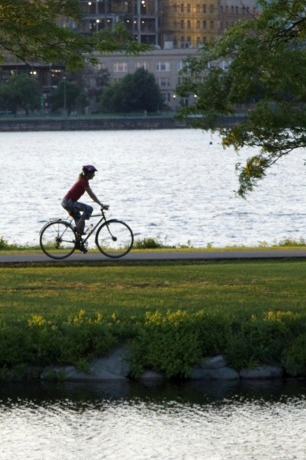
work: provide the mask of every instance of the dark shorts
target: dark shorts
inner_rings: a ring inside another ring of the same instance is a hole
[[[90,206],[86,204],[80,202],[69,200],[64,199],[61,204],[64,209],[68,211],[68,212],[76,221],[80,219],[82,214],[87,221],[90,217],[93,211],[93,207]]]

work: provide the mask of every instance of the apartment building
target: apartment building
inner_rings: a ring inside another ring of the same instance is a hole
[[[156,49],[152,51],[140,54],[136,56],[132,56],[121,53],[115,53],[101,57],[99,67],[105,69],[109,72],[111,78],[111,82],[115,82],[123,78],[129,73],[133,73],[139,68],[143,68],[154,75],[159,86],[165,103],[171,110],[175,110],[183,105],[188,105],[193,103],[198,95],[192,95],[188,98],[179,98],[176,93],[176,89],[181,77],[179,73],[183,67],[185,59],[189,56],[195,56],[198,50],[194,48],[185,49],[179,48],[174,48],[170,49]]]
[[[90,33],[106,28],[110,30],[117,21],[122,21],[134,37],[140,42],[158,46],[164,49],[198,47],[214,39],[222,34],[224,30],[239,20],[249,17],[258,15],[257,0],[79,0],[82,8],[83,18],[77,29],[80,33]]]
[[[136,25],[132,30],[138,40],[155,44],[155,50],[135,56],[129,56],[118,53],[101,57],[100,67],[106,69],[111,77],[111,82],[117,81],[129,73],[133,73],[141,66],[154,75],[163,95],[165,103],[173,110],[182,105],[193,104],[196,99],[197,95],[191,95],[187,98],[182,99],[177,96],[176,91],[177,86],[180,82],[180,72],[187,57],[196,55],[200,47],[205,46],[206,42],[213,41],[237,21],[249,17],[256,17],[258,13],[255,0],[245,0],[242,4],[242,0],[188,0],[184,3],[173,0],[151,0],[151,8],[149,12],[158,11],[158,20],[152,26],[152,36],[144,36],[146,29],[142,22],[146,12],[145,7],[149,7],[148,0],[134,0],[125,2],[127,8],[129,3],[133,3],[134,7],[126,10],[135,12],[135,17],[129,20]],[[98,4],[107,0],[89,1],[92,12],[99,12]],[[94,23],[83,23],[84,30],[94,28]],[[115,0],[123,4],[122,0]],[[139,7],[139,3],[144,6]],[[138,11],[141,15],[137,16]]]

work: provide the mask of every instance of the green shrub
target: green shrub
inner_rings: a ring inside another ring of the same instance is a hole
[[[147,312],[144,317],[120,317],[115,313],[104,317],[100,314],[88,317],[83,309],[75,316],[56,321],[50,321],[39,315],[32,316],[28,321],[19,320],[10,324],[0,323],[0,377],[23,374],[25,363],[40,366],[50,366],[54,364],[71,364],[84,371],[92,358],[104,356],[115,344],[130,342],[129,360],[132,377],[138,377],[146,368],[162,372],[169,378],[185,378],[189,376],[192,369],[204,357],[223,354],[229,365],[237,369],[255,366],[266,363],[282,363],[293,371],[299,373],[306,367],[306,316],[288,311],[268,311],[258,317],[254,315],[249,318],[242,315],[233,320],[229,313],[215,314],[206,312],[204,309],[196,312],[185,311]]]
[[[201,359],[201,342],[199,336],[199,331],[196,326],[195,317],[186,313],[181,311],[163,313],[157,312],[153,314],[147,313],[146,318],[146,322],[137,335],[131,342],[131,354],[130,363],[132,376],[136,377],[148,368],[158,371],[164,372],[168,378],[181,377],[187,377],[190,373],[193,365]]]
[[[306,369],[306,330],[304,333],[293,339],[292,339],[291,343],[286,346],[283,353],[282,360],[284,367],[297,375],[301,373],[305,373]]]
[[[117,343],[117,338],[107,323],[102,322],[98,319],[87,318],[84,316],[74,321],[68,321],[57,324],[50,321],[46,321],[42,316],[34,316],[27,322],[20,322],[8,326],[3,324],[0,328],[0,367],[11,367],[24,362],[30,362],[39,365],[48,365],[56,363],[63,364],[67,363],[72,364],[79,363],[85,359],[90,359],[97,356],[103,356],[113,345]]]
[[[227,342],[227,338],[230,331],[231,323],[229,319],[223,314],[215,315],[217,314],[209,314],[202,310],[195,314],[194,320],[196,327],[198,330],[201,347],[202,356],[212,356],[224,352]]]
[[[1,326],[0,333],[0,367],[7,366],[11,367],[24,362],[31,362],[34,356],[31,351],[31,342],[30,338],[26,335],[26,329],[22,327],[17,327],[13,325],[8,326],[4,324]]]
[[[163,248],[164,246],[159,240],[152,237],[148,237],[141,240],[139,239],[134,242],[134,248],[139,249],[152,249]]]
[[[0,237],[0,250],[7,249],[9,245],[8,244],[6,240],[5,241],[1,235]]]
[[[254,316],[248,321],[244,321],[237,323],[233,323],[230,334],[227,336],[228,342],[226,348],[226,356],[229,363],[234,367],[240,369],[244,367],[251,367],[256,365],[280,362],[283,351],[287,343],[293,338],[293,328],[289,328],[298,322],[298,318],[293,316],[289,311],[282,315],[281,312],[268,312],[264,317],[259,319]]]

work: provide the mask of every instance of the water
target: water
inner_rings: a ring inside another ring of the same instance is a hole
[[[234,165],[252,154],[246,148],[239,156],[230,149],[223,150],[219,137],[196,130],[143,131],[38,132],[0,133],[1,143],[1,226],[0,235],[7,241],[22,244],[37,244],[40,227],[51,217],[67,217],[60,205],[61,199],[78,175],[83,164],[93,163],[99,170],[91,185],[96,194],[106,203],[111,205],[109,216],[122,219],[129,223],[139,239],[150,237],[156,238],[167,244],[191,244],[197,247],[235,245],[256,245],[262,242],[272,243],[286,238],[299,239],[305,237],[306,208],[305,203],[306,178],[304,168],[304,153],[300,151],[294,152],[274,167],[247,200],[236,197],[234,191],[239,187]],[[92,203],[88,196],[84,201]]]
[[[161,387],[147,387],[136,384],[103,384],[94,386],[78,384],[42,385],[18,385],[2,386],[0,390],[0,460],[85,460],[155,460],[306,460],[306,434],[305,430],[306,410],[306,382],[274,382],[206,384],[202,382],[191,382],[180,386],[167,384]]]
[[[94,191],[107,203],[111,203],[112,215],[128,221],[140,237],[158,237],[172,244],[190,242],[195,245],[256,244],[261,241],[272,242],[286,237],[299,238],[305,236],[305,178],[302,152],[294,153],[274,168],[247,201],[236,198],[233,190],[238,188],[234,165],[239,159],[232,151],[223,150],[217,137],[193,130],[169,131],[1,133],[1,235],[6,239],[20,244],[37,243],[39,229],[46,219],[65,215],[60,206],[61,198],[78,174],[82,164],[93,163],[100,169],[92,184]],[[160,460],[306,460],[306,381],[289,382],[275,381],[252,383],[235,382],[219,384],[190,382],[180,385],[147,386],[134,383],[125,384],[105,383],[98,385],[28,383],[0,385],[0,460]],[[242,152],[241,161],[249,152]]]

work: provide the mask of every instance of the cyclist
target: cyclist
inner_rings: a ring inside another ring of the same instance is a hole
[[[61,204],[66,211],[72,216],[75,221],[76,226],[75,229],[79,235],[84,235],[85,220],[88,220],[90,218],[93,211],[93,207],[78,201],[85,192],[87,192],[91,199],[98,204],[101,208],[108,209],[109,207],[108,205],[104,205],[97,197],[92,190],[89,185],[89,180],[93,179],[97,170],[93,165],[86,165],[82,167],[82,172],[81,172],[77,181],[68,192],[63,199]]]

